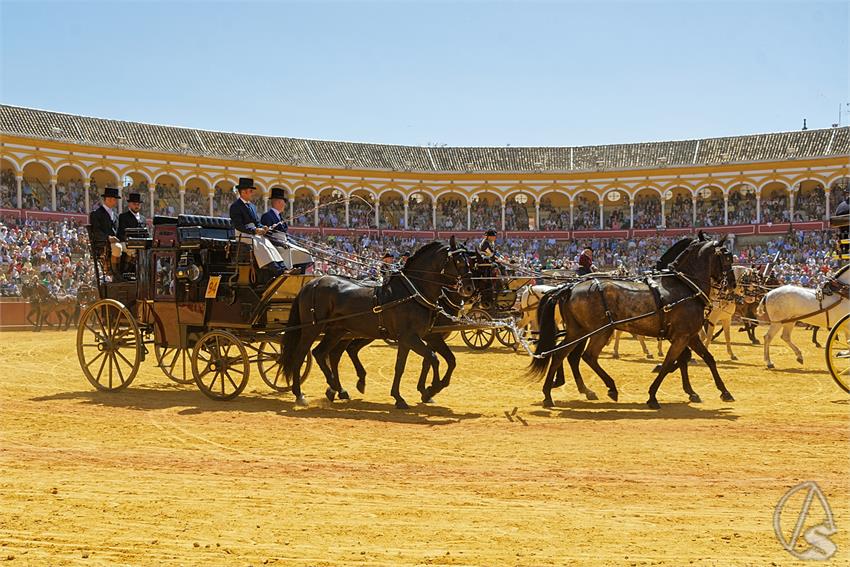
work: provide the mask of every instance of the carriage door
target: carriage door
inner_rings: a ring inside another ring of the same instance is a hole
[[[157,339],[163,346],[174,347],[181,346],[180,335],[177,313],[177,305],[175,295],[176,286],[175,273],[175,251],[157,251],[152,254],[150,283],[153,302]]]

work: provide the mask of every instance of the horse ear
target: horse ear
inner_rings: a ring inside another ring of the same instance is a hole
[[[707,240],[707,238],[703,230],[699,230],[698,233],[698,240],[701,242],[703,242]]]
[[[457,249],[456,240],[455,234],[450,237],[450,250],[454,251],[455,250]]]

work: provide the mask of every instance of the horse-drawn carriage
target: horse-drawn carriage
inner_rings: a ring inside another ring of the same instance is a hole
[[[282,275],[272,279],[256,268],[250,245],[237,241],[229,219],[188,215],[176,217],[154,217],[152,236],[146,227],[128,231],[127,254],[119,267],[108,262],[109,245],[90,238],[99,299],[88,307],[80,318],[77,334],[77,351],[82,370],[89,381],[97,390],[114,391],[127,387],[134,379],[143,360],[151,355],[150,346],[157,365],[171,380],[183,384],[194,381],[202,392],[213,399],[226,400],[238,396],[247,385],[251,367],[255,365],[263,381],[275,391],[286,391],[292,386],[281,371],[279,334],[286,324],[292,299],[313,275]],[[312,360],[308,356],[301,368],[301,380],[307,375]]]
[[[519,290],[525,286],[533,283],[534,279],[526,277],[516,277],[509,275],[504,278],[484,278],[502,285],[491,286],[482,293],[480,299],[463,312],[469,325],[459,327],[462,339],[469,348],[475,350],[484,350],[488,348],[496,341],[507,347],[515,349],[518,345],[512,329],[508,325],[501,326],[489,324],[495,320],[509,320],[518,321],[522,318],[518,305]]]
[[[826,365],[835,382],[846,392],[850,393],[850,313],[846,313],[831,327],[825,345]],[[833,227],[839,228],[841,235],[839,239],[839,251],[840,259],[844,262],[850,262],[850,238],[848,238],[848,227],[850,227],[850,216],[846,215],[832,217],[830,222]]]

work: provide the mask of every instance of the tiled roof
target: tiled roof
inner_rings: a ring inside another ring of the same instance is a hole
[[[437,172],[559,172],[609,170],[747,162],[812,157],[850,156],[850,127],[749,135],[695,140],[571,147],[422,147],[313,140],[219,132],[88,117],[0,104],[0,133],[105,147],[118,147],[229,159],[236,157],[259,162],[362,169]]]

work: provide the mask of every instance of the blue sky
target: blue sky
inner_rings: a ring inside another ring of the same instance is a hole
[[[121,2],[1,2],[0,100],[5,103],[97,116],[220,130],[312,138],[420,145],[573,145],[689,138],[799,129],[805,116],[811,129],[837,123],[840,104],[850,102],[850,13],[847,2],[751,3],[715,2],[620,3],[524,2]]]

